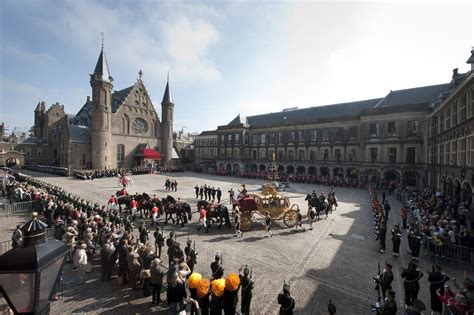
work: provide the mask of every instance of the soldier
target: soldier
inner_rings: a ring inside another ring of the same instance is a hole
[[[297,209],[296,222],[295,226],[295,230],[293,231],[297,232],[298,231],[298,227],[302,228],[304,233],[305,229],[306,228],[302,227],[302,216],[299,209]]]
[[[197,253],[195,252],[195,248],[192,247],[192,241],[188,238],[187,242],[187,246],[185,247],[186,261],[187,264],[191,271],[188,275],[188,278],[190,274],[193,273],[194,267],[194,266],[197,262]]]
[[[379,231],[379,235],[380,249],[380,253],[384,253],[386,248],[386,224],[384,220],[382,219],[380,220]]]
[[[199,190],[199,193],[200,199],[203,199],[203,196],[204,190],[202,185]]]
[[[169,264],[170,266],[172,262],[174,257],[174,243],[176,242],[175,233],[172,231],[171,231],[169,236],[166,241],[166,245],[168,246],[168,250],[167,251],[169,260]]]
[[[389,200],[385,200],[384,206],[385,220],[388,221],[389,219],[389,213],[391,209],[391,207],[388,201]]]
[[[377,314],[384,315],[396,315],[397,311],[397,305],[395,299],[395,292],[389,289],[386,293],[386,299],[383,305],[381,306],[377,312]]]
[[[382,293],[382,296],[386,296],[385,295],[387,291],[392,289],[391,283],[393,282],[394,278],[392,271],[392,265],[387,262],[385,262],[385,268],[383,272],[380,276],[379,282]]]
[[[267,210],[265,220],[265,228],[264,226],[266,233],[265,232],[264,237],[268,237],[269,234],[271,238],[273,235],[271,231],[271,226],[272,220],[269,212]]]
[[[252,297],[252,292],[254,284],[253,280],[252,279],[252,275],[247,265],[244,269],[244,274],[242,275],[241,276],[242,266],[239,270],[239,275],[242,289],[241,294],[241,313],[244,315],[249,315],[250,313],[250,308]]]
[[[278,294],[277,300],[280,307],[279,314],[282,315],[292,315],[295,307],[295,302],[294,298],[290,295],[290,285],[285,282],[284,283],[282,292]]]
[[[219,203],[221,202],[222,192],[219,187],[218,189],[217,187],[216,194],[218,203]]]
[[[224,270],[220,261],[221,259],[221,257],[217,254],[216,253],[215,260],[215,261],[211,263],[210,267],[211,267],[212,276],[212,280],[223,278]]]
[[[213,200],[217,199],[216,198],[216,191],[215,187],[212,187],[211,190],[211,195]]]
[[[199,186],[197,185],[194,187],[195,191],[196,199],[198,199],[199,193]]]
[[[239,233],[241,238],[243,236],[243,232],[241,230],[241,215],[239,210],[237,208],[235,211],[235,225],[236,235],[234,236],[238,236]]]
[[[208,198],[208,195],[209,191],[207,185],[204,185],[204,193],[205,199],[207,202]]]
[[[393,254],[393,256],[397,257],[399,256],[399,252],[401,241],[401,233],[399,225],[395,225],[393,229],[391,230],[392,236]]]
[[[313,230],[313,229],[312,225],[315,218],[315,213],[312,206],[309,206],[308,208],[307,217],[310,228],[309,226],[309,230]]]
[[[413,305],[413,301],[417,299],[420,287],[418,281],[423,277],[423,273],[417,269],[417,265],[412,261],[408,264],[408,269],[403,269],[401,276],[404,280],[405,300],[405,307]]]
[[[231,187],[229,191],[228,190],[230,202],[231,205],[234,205],[234,201],[235,193]]]
[[[336,308],[335,304],[333,304],[331,299],[330,298],[328,305],[328,314],[331,315],[335,315],[336,313]]]
[[[432,268],[432,272],[428,272],[428,280],[430,283],[431,307],[432,312],[435,313],[441,314],[443,307],[442,301],[438,298],[438,294],[444,297],[445,291],[445,282],[450,280],[450,277],[446,276],[445,274],[441,272],[442,270],[441,266],[433,265]],[[439,293],[436,292],[439,291]]]
[[[148,234],[149,232],[144,224],[145,223],[141,223],[141,224],[138,230],[139,231],[139,235],[140,241],[142,244],[146,244],[148,239],[149,239]]]
[[[157,227],[155,233],[154,231],[155,245],[155,253],[157,253],[159,258],[161,259],[161,254],[162,248],[164,245],[164,238],[162,232],[160,232],[159,227]]]

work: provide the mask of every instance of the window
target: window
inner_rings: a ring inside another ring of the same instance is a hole
[[[335,149],[334,152],[334,156],[336,161],[341,161],[342,156],[341,149]]]
[[[337,128],[336,131],[335,136],[335,140],[338,141],[342,141],[343,139],[344,134],[343,129],[344,128]]]
[[[375,138],[379,136],[378,123],[370,123],[369,126],[369,137],[371,138]]]
[[[313,141],[317,141],[317,130],[311,130],[310,133],[310,140]]]
[[[124,160],[125,150],[125,146],[122,144],[118,144],[117,147],[117,162],[123,162]]]
[[[266,149],[262,148],[260,150],[260,159],[262,159],[262,160],[266,158]]]
[[[329,149],[323,149],[323,160],[327,161],[329,157]]]
[[[388,148],[388,162],[391,164],[395,164],[397,161],[397,148]]]
[[[256,160],[257,158],[257,151],[256,150],[252,150],[252,159]]]
[[[388,122],[387,127],[387,137],[395,137],[397,135],[396,124],[395,122]]]
[[[266,134],[261,134],[260,139],[261,141],[260,142],[261,144],[265,144],[266,142]]]
[[[407,134],[409,137],[412,136],[418,136],[418,121],[409,121],[407,124]]]
[[[303,150],[298,150],[298,159],[301,160],[305,160],[305,151]]]
[[[416,163],[417,152],[416,147],[408,147],[407,150],[406,159],[406,163]]]
[[[303,131],[298,131],[298,140],[299,142],[303,142],[304,140],[304,135]]]
[[[284,160],[285,156],[284,155],[284,151],[278,151],[278,159],[280,160]]]
[[[41,148],[37,148],[37,156],[41,157],[42,155],[42,149]]]
[[[316,151],[312,150],[310,150],[310,159],[311,161],[315,161],[316,159]]]
[[[227,137],[228,142],[229,144],[232,140],[232,134],[228,134]]]
[[[269,136],[269,143],[271,144],[275,143],[275,135],[274,133],[270,133]]]
[[[284,133],[280,133],[282,132],[278,133],[278,141],[279,143],[283,143],[284,141]]]
[[[322,134],[322,141],[329,141],[329,129],[323,129]]]
[[[356,149],[349,149],[349,154],[348,152],[349,157],[349,161],[353,162],[356,161],[357,154]]]
[[[31,148],[26,148],[26,156],[31,156]]]
[[[220,139],[221,144],[224,144],[225,138],[225,137],[226,136],[222,135],[221,134]]]
[[[457,102],[455,101],[451,107],[451,114],[452,112],[451,119],[451,126],[454,127],[457,123]]]
[[[295,133],[293,132],[289,132],[288,135],[288,142],[294,142]]]
[[[370,162],[372,162],[373,163],[378,161],[378,148],[371,148],[369,149],[370,157]]]
[[[258,136],[256,135],[252,135],[252,144],[257,144],[258,138]]]
[[[294,160],[294,151],[292,150],[288,150],[288,159],[290,160]]]
[[[240,135],[238,134],[236,134],[234,135],[235,143],[239,143],[240,139]]]

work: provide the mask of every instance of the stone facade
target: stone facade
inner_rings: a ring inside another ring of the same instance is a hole
[[[173,144],[172,132],[173,124],[173,106],[169,84],[167,83],[163,100],[163,122],[159,118],[142,79],[142,72],[139,73],[139,77],[133,85],[118,91],[113,91],[113,79],[110,75],[105,53],[102,49],[94,71],[90,76],[90,81],[92,92],[92,98],[88,97],[85,103],[78,113],[74,115],[65,114],[64,105],[54,104],[47,111],[45,102],[38,103],[35,112],[35,124],[34,128],[35,136],[28,138],[17,146],[17,150],[26,154],[26,164],[40,164],[66,167],[70,169],[132,167],[144,163],[143,147],[147,146],[161,152],[163,165],[169,164],[172,156]]]
[[[450,192],[450,183],[459,191],[463,186],[469,192],[473,183],[472,168],[474,161],[474,137],[471,132],[474,112],[474,92],[472,82],[473,71],[460,75],[456,69],[449,83],[402,90],[392,91],[384,97],[370,100],[301,109],[292,109],[281,112],[245,117],[239,115],[227,125],[218,126],[217,130],[202,133],[196,140],[196,167],[213,162],[217,170],[229,173],[246,172],[263,172],[267,170],[275,155],[280,173],[353,178],[359,181],[380,183],[384,180],[399,180],[405,185],[419,188],[430,185],[434,188],[443,188],[439,183],[447,183],[446,191]],[[205,139],[210,134],[217,136],[216,145],[217,155],[208,155],[209,145]],[[429,127],[430,121],[437,122],[444,119],[453,123],[440,131],[439,126]],[[434,163],[429,152],[438,152],[434,158],[441,162]],[[462,171],[463,180],[455,180],[454,175],[461,176]],[[439,152],[444,152],[445,159],[441,161]],[[451,118],[446,118],[447,113],[451,113]],[[455,111],[462,111],[454,117]],[[438,133],[428,132],[430,128]]]

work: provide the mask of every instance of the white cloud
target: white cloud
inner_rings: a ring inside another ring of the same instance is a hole
[[[50,55],[45,53],[31,52],[26,51],[14,46],[10,45],[0,46],[0,53],[5,54],[19,58],[20,58],[25,61],[39,63],[47,63],[57,61],[54,57]]]

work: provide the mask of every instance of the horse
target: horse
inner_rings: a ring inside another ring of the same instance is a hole
[[[335,194],[332,193],[328,195],[328,201],[329,211],[332,213],[334,206],[334,211],[336,210],[338,206],[337,199],[335,195]]]
[[[172,196],[169,195],[161,201],[163,209],[165,213],[165,224],[167,224],[169,219],[175,224],[179,224],[181,221],[181,227],[184,227],[184,224],[188,223],[188,220],[191,220],[192,216],[190,204],[183,202],[178,204]],[[173,219],[173,214],[177,215],[176,216],[176,220]]]
[[[319,220],[320,213],[325,210],[326,218],[327,218],[329,210],[328,204],[326,202],[322,202],[318,197],[310,194],[307,194],[305,200],[307,200],[309,209],[314,207],[316,211],[316,221]]]
[[[202,207],[208,211],[207,218],[209,220],[209,224],[210,226],[214,224],[219,224],[218,228],[220,229],[224,223],[228,228],[231,228],[231,224],[230,219],[229,212],[227,207],[221,204],[219,204],[215,205],[212,209],[210,209],[210,205],[212,205],[207,201],[203,200],[199,200],[197,204],[198,212],[201,207]]]

